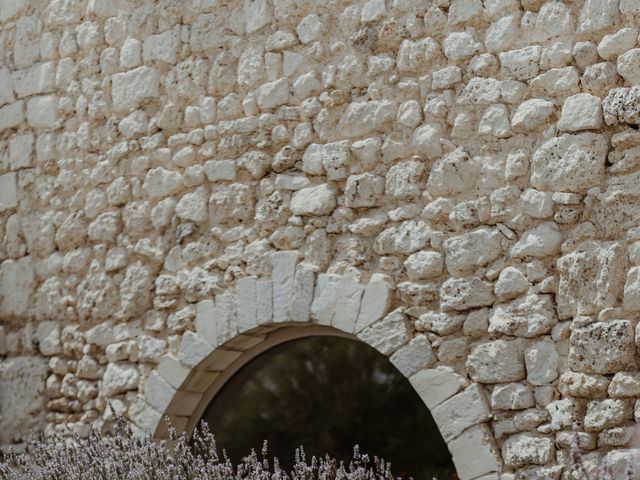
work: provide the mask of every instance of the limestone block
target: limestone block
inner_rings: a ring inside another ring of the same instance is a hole
[[[558,127],[560,131],[576,132],[581,130],[598,129],[602,127],[603,123],[602,107],[600,98],[588,93],[579,93],[566,99],[563,105]]]
[[[492,305],[494,301],[493,289],[493,285],[476,277],[469,278],[451,278],[445,281],[441,286],[439,291],[441,308],[444,310],[465,310],[485,306]]]
[[[430,240],[432,232],[426,223],[418,220],[410,220],[399,225],[388,228],[383,231],[376,237],[373,248],[378,254],[393,254],[412,253],[426,246]]]
[[[500,470],[501,465],[499,452],[495,444],[490,428],[485,425],[478,425],[468,429],[459,436],[448,443],[448,447],[452,455],[452,458],[458,475],[461,480],[469,480],[473,479],[484,480],[493,480],[496,476],[496,472]],[[472,456],[468,452],[473,452]],[[503,473],[502,478],[506,478]]]
[[[256,313],[258,326],[271,323],[273,316],[273,285],[271,280],[261,279],[256,282]],[[295,282],[294,287],[295,289]]]
[[[587,0],[582,7],[578,22],[579,26],[578,31],[582,33],[596,32],[609,26],[613,25],[618,16],[618,6],[619,2],[615,0]]]
[[[357,333],[357,337],[362,341],[375,348],[385,355],[391,355],[409,340],[409,331],[406,317],[402,311],[402,307],[389,313],[383,318],[361,331]]]
[[[24,101],[18,101],[13,103],[6,105],[0,109],[0,132],[1,132],[9,128],[17,127],[23,122],[25,118],[24,111]]]
[[[611,34],[604,35],[597,47],[598,54],[604,59],[607,60],[613,59],[627,51],[633,49],[636,45],[639,32],[637,28],[622,28]]]
[[[440,366],[432,369],[423,369],[409,378],[412,385],[427,407],[431,410],[435,407],[461,390],[468,383],[465,379],[453,371],[450,367]]]
[[[530,81],[531,88],[550,94],[554,94],[565,95],[575,93],[579,90],[580,77],[576,68],[572,66],[567,67],[557,68],[551,69],[544,73],[539,75]]]
[[[532,390],[526,386],[520,383],[508,383],[510,384],[497,385],[494,389],[491,395],[491,408],[499,410],[521,410],[533,407],[535,402]]]
[[[527,80],[536,76],[539,71],[539,64],[542,47],[535,45],[500,53],[499,56],[503,73],[511,79],[520,80]]]
[[[502,270],[494,287],[494,291],[497,299],[504,302],[504,301],[512,299],[524,293],[528,290],[530,285],[525,276],[520,270],[514,267],[507,267]]]
[[[466,32],[453,32],[448,34],[442,43],[443,52],[446,57],[454,62],[466,59],[478,53],[481,49],[481,43],[476,41],[470,33]]]
[[[156,372],[152,372],[144,386],[145,402],[159,412],[166,414],[168,408],[176,394],[176,390],[160,375]]]
[[[236,285],[237,310],[238,316],[237,324],[240,333],[245,332],[257,327],[256,290],[257,279],[254,277],[244,277],[237,280]]]
[[[533,155],[531,180],[532,186],[541,190],[562,191],[566,192],[583,193],[588,189],[601,184],[604,179],[604,169],[608,147],[606,139],[599,133],[582,133],[575,135],[567,134],[553,138],[544,143]]]
[[[0,416],[0,443],[5,445],[27,441],[32,429],[38,431],[42,429],[45,411],[44,407],[45,395],[43,395],[47,373],[47,359],[36,357],[21,357],[4,358],[0,364],[0,401],[4,414]]]
[[[534,385],[545,385],[554,381],[558,377],[559,357],[554,341],[544,341],[536,342],[525,351],[525,362],[527,373],[527,378],[530,383]]]
[[[511,136],[509,113],[508,108],[503,104],[494,104],[486,108],[480,120],[478,127],[478,134],[483,135],[489,135],[500,138],[506,138]]]
[[[346,178],[348,174],[347,171],[350,160],[350,154],[348,146],[349,142],[347,141],[326,143],[322,148],[322,164],[328,180],[342,180]]]
[[[236,177],[236,163],[232,160],[210,160],[204,163],[204,171],[206,176],[209,181],[214,182],[221,180],[235,181]]]
[[[501,82],[495,78],[473,77],[469,81],[461,93],[458,98],[457,103],[464,105],[489,105],[495,103],[500,99],[501,93]]]
[[[560,376],[560,380],[558,386],[561,393],[565,396],[571,396],[581,398],[601,398],[605,396],[610,382],[608,378],[600,375],[591,375],[575,372],[565,372]]]
[[[384,0],[370,0],[364,4],[362,8],[360,18],[362,23],[367,23],[374,22],[378,20],[384,16],[387,12]]]
[[[402,125],[408,128],[415,128],[423,121],[422,108],[417,100],[410,100],[400,104],[397,114],[397,122]]]
[[[376,322],[385,315],[390,307],[393,294],[393,288],[391,279],[386,275],[379,273],[374,273],[370,279],[363,293],[357,320],[355,327],[355,333],[359,332],[368,326]]]
[[[180,349],[178,357],[179,362],[188,367],[195,368],[209,356],[214,351],[214,347],[208,343],[202,338],[194,332],[187,331],[182,337],[180,344]]]
[[[285,104],[290,100],[290,90],[287,77],[283,77],[275,81],[263,84],[258,88],[257,99],[258,106],[262,109],[272,109]]]
[[[333,316],[332,325],[339,330],[346,332],[352,333],[355,329],[363,293],[365,288],[356,281],[344,276],[338,286],[338,296],[336,302]]]
[[[290,308],[294,285],[295,274],[298,252],[294,251],[280,251],[272,254],[271,258],[272,266],[273,298],[273,320],[275,323],[288,321],[290,318]]]
[[[320,216],[330,214],[336,206],[336,193],[328,184],[321,184],[319,186],[304,188],[295,192],[292,197],[290,208],[292,212],[297,215],[313,215]]]
[[[418,251],[408,257],[404,264],[405,268],[410,279],[415,280],[428,280],[439,276],[443,273],[444,265],[444,257],[440,252],[430,251]]]
[[[559,275],[558,293],[556,297],[558,316],[561,320],[579,315],[589,315],[597,313],[602,309],[615,306],[622,293],[623,289],[626,254],[621,244],[617,242],[599,242],[594,241],[583,243],[573,252],[561,257],[557,261],[557,268]]]
[[[546,408],[551,418],[550,426],[553,431],[557,431],[563,429],[571,429],[578,418],[579,408],[577,402],[573,399],[569,398],[565,398],[565,399],[554,401],[548,404]]]
[[[45,356],[51,356],[60,354],[62,350],[60,339],[60,326],[58,321],[43,321],[38,324],[35,336],[38,342],[38,347],[41,354]]]
[[[176,64],[178,57],[178,53],[180,45],[180,27],[178,26],[159,34],[149,36],[144,39],[143,48],[143,53],[142,57],[145,62],[156,61],[164,62],[170,64]]]
[[[462,69],[457,66],[449,66],[438,70],[434,70],[432,74],[432,88],[435,90],[447,89],[462,81]]]
[[[345,206],[350,207],[359,208],[380,206],[382,201],[384,191],[385,181],[383,177],[368,173],[352,175],[347,178],[345,190]]]
[[[509,437],[504,443],[502,447],[502,456],[504,463],[510,467],[515,468],[533,464],[538,465],[543,465],[549,462],[553,457],[555,450],[553,440],[549,438],[529,433],[521,433]]]
[[[502,251],[501,243],[502,235],[497,229],[483,227],[458,236],[451,237],[444,241],[443,246],[445,257],[445,264],[450,275],[455,276],[464,276],[473,272],[479,267],[484,266],[495,260],[501,255]]]
[[[11,19],[26,9],[29,5],[28,0],[2,0],[0,3],[0,22],[4,23],[6,21]]]
[[[112,396],[132,390],[136,390],[139,386],[140,376],[137,366],[133,365],[113,363],[109,363],[105,371],[102,384],[102,394],[107,397]]]
[[[320,274],[317,279],[313,301],[311,305],[311,314],[313,319],[324,325],[331,325],[335,309],[335,304],[340,293],[339,288],[343,277],[336,274]]]
[[[46,96],[39,96],[30,98],[27,103],[27,121],[32,128],[46,128],[51,129],[56,127],[58,116],[58,98],[52,95],[48,95]]]
[[[185,195],[180,199],[175,208],[175,213],[177,217],[183,220],[199,223],[204,221],[207,217],[208,195],[207,191],[203,186],[194,191]]]
[[[533,36],[537,41],[542,42],[558,37],[565,37],[571,35],[575,30],[573,15],[571,11],[564,3],[557,1],[545,2],[540,9],[535,25]]]
[[[311,306],[313,299],[315,283],[315,272],[317,268],[315,265],[304,263],[299,263],[296,267],[291,300],[289,309],[290,313],[290,320],[298,322],[306,322],[310,320]]]
[[[217,348],[202,365],[205,370],[217,372],[222,372],[230,366],[236,359],[242,355],[242,351],[237,351]]]
[[[570,339],[570,345],[568,363],[571,369],[580,372],[602,374],[607,374],[636,369],[634,334],[631,322],[624,320],[613,320],[605,322],[597,322],[582,328],[573,329]]]
[[[436,359],[427,336],[420,334],[415,337],[407,344],[394,353],[390,358],[391,363],[405,376],[408,378],[414,374],[433,365]]]
[[[16,260],[5,260],[0,266],[0,314],[4,317],[20,317],[26,314],[31,305],[31,298],[36,285],[36,280],[34,267],[34,263],[31,256],[27,256]]]
[[[434,197],[446,197],[458,195],[474,187],[479,173],[479,167],[476,162],[467,152],[460,148],[457,148],[440,159],[436,161],[429,174],[426,190]]]
[[[413,153],[427,158],[428,159],[435,159],[442,154],[442,148],[440,143],[443,133],[441,125],[437,123],[430,123],[419,127],[414,130],[411,140],[411,146]]]
[[[157,70],[146,66],[142,66],[124,73],[118,73],[112,76],[112,94],[113,107],[116,112],[124,112],[134,110],[139,107],[142,102],[148,99],[158,97],[159,91],[160,78]]]
[[[512,129],[517,132],[525,132],[530,131],[545,125],[548,123],[555,110],[554,104],[548,100],[540,99],[531,99],[525,101],[518,106],[512,117],[511,122]]]
[[[183,177],[179,172],[171,171],[161,167],[152,169],[147,173],[143,187],[150,198],[168,197],[176,193],[183,187]]]
[[[491,414],[484,391],[478,384],[473,384],[464,390],[448,399],[432,409],[432,415],[445,441],[450,441],[457,437],[468,428],[482,423],[490,419]]]
[[[610,396],[615,398],[636,397],[640,396],[640,374],[636,372],[617,372],[614,377],[608,388],[608,392]]]
[[[8,173],[0,176],[0,212],[17,207],[18,203],[18,196],[16,180],[17,178],[16,173]],[[2,114],[0,110],[0,119]]]
[[[470,376],[473,380],[482,383],[498,383],[515,382],[524,379],[526,375],[523,356],[519,344],[515,341],[496,340],[491,342],[478,345],[473,347],[467,359],[466,365]]]
[[[55,88],[55,66],[54,62],[42,62],[36,63],[29,67],[21,70],[17,70],[13,72],[13,81],[15,92],[18,98],[23,98],[28,96],[52,92]]]
[[[514,44],[518,34],[519,26],[519,16],[514,14],[510,15],[507,15],[493,22],[486,30],[485,42],[485,46],[488,52],[498,52],[507,50]]]
[[[496,305],[489,319],[489,332],[497,332],[509,335],[532,338],[550,331],[557,322],[554,306],[551,295],[539,295],[532,293],[522,297],[518,298],[509,302]]]
[[[337,126],[338,131],[345,137],[362,137],[383,129],[384,126],[395,119],[397,110],[397,105],[394,101],[388,100],[377,100],[365,102],[355,102],[348,105]]]
[[[631,420],[632,414],[631,402],[620,399],[605,399],[601,401],[597,400],[589,402],[584,420],[584,426],[587,431],[600,431],[609,428],[620,426]]]
[[[636,311],[640,310],[640,267],[633,267],[628,270],[626,282],[624,288],[624,299],[623,304],[625,309],[632,311]]]
[[[321,18],[315,14],[310,14],[302,19],[298,25],[296,31],[300,40],[304,45],[312,42],[318,38],[322,32],[323,26]]]
[[[182,386],[189,376],[192,370],[192,369],[179,362],[179,360],[170,354],[165,354],[160,360],[157,370],[159,375],[176,390],[182,387]]]
[[[638,460],[640,453],[636,447],[623,450],[613,450],[608,452],[602,459],[603,464],[607,465],[612,478],[623,478],[628,475],[631,478],[636,478],[640,476],[640,464]]]
[[[271,22],[273,18],[273,9],[270,2],[266,0],[244,0],[243,6],[243,10],[245,21],[245,25],[246,33],[249,34],[256,32]]]

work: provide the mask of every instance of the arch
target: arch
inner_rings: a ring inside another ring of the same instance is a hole
[[[282,251],[272,254],[272,277],[245,277],[236,281],[235,290],[223,292],[198,304],[194,330],[186,331],[182,336],[179,351],[165,355],[144,384],[144,400],[131,407],[129,415],[139,427],[153,432],[157,438],[166,438],[166,424],[162,421],[165,415],[178,430],[192,432],[209,402],[220,389],[237,371],[262,352],[287,341],[313,335],[334,335],[358,339],[388,356],[397,369],[406,376],[431,413],[449,449],[460,479],[492,478],[501,466],[501,458],[488,422],[491,418],[491,412],[483,389],[448,367],[437,364],[426,335],[411,336],[404,307],[393,304],[394,287],[387,276],[380,274],[373,274],[366,284],[346,275],[316,272],[316,266],[297,262],[298,253],[294,251]]]

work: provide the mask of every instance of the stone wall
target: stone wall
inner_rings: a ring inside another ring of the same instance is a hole
[[[640,93],[639,0],[578,0],[571,2],[532,0],[187,0],[0,0],[0,445],[20,444],[31,427],[51,432],[69,426],[85,436],[91,422],[109,431],[112,419],[107,402],[161,437],[160,417],[166,413],[181,427],[192,425],[211,385],[247,352],[284,326],[320,324],[359,338],[384,352],[411,381],[434,415],[463,479],[478,478],[499,470],[524,472],[527,478],[561,477],[573,446],[582,450],[584,467],[594,471],[603,456],[621,470],[632,453],[640,392],[636,330],[640,300]]]

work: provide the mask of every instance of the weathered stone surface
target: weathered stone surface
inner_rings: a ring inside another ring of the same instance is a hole
[[[407,320],[400,308],[393,311],[380,320],[358,333],[357,335],[359,339],[372,346],[384,354],[390,355],[408,341],[409,335]]]
[[[451,453],[453,457],[457,472],[460,478],[465,480],[475,478],[489,479],[495,477],[495,472],[499,470],[500,466],[500,459],[498,450],[489,427],[485,425],[479,425],[470,428],[448,444]],[[469,451],[473,451],[474,455],[468,455]],[[478,477],[485,474],[489,474],[485,477]]]
[[[5,260],[0,266],[0,314],[5,317],[20,316],[26,314],[31,305],[31,298],[36,284],[36,280],[33,259],[29,256],[16,260]]]
[[[156,70],[146,66],[142,66],[124,73],[119,73],[114,75],[112,81],[112,92],[113,106],[116,111],[126,111],[138,107],[143,101],[159,96],[159,89],[160,77]]]
[[[336,128],[346,137],[359,137],[367,135],[379,130],[386,124],[392,121],[396,117],[397,105],[394,101],[382,100],[378,101],[356,102],[349,104]]]
[[[484,392],[480,386],[476,384],[472,384],[463,391],[455,395],[432,409],[432,415],[444,439],[447,441],[454,439],[469,427],[482,423],[488,420],[491,416],[489,406]]]
[[[447,239],[443,244],[445,255],[445,259],[447,270],[451,276],[463,276],[472,272],[478,267],[486,265],[500,256],[502,249],[500,241],[502,236],[498,230],[494,230],[487,228],[483,228],[458,236]]]
[[[545,385],[554,381],[558,377],[559,357],[555,344],[551,341],[545,340],[536,343],[529,347],[525,352],[525,361],[527,373],[527,380],[534,385]]]
[[[635,353],[634,334],[631,322],[624,320],[613,320],[606,322],[597,322],[583,328],[575,328],[571,334],[569,356],[569,365],[573,370],[587,373],[608,374],[637,368]]]
[[[394,353],[390,358],[391,363],[405,376],[409,377],[420,370],[431,366],[435,361],[435,356],[428,338],[424,335],[418,335],[412,339],[409,343]]]
[[[563,319],[578,315],[592,315],[604,308],[613,307],[621,294],[624,282],[625,255],[621,244],[616,242],[584,242],[573,252],[561,257],[557,261],[557,268],[560,275],[558,287],[557,304],[558,318]]]
[[[335,192],[326,183],[315,187],[310,187],[302,189],[294,193],[291,202],[291,209],[294,214],[301,215],[327,215],[332,212],[336,205]]]
[[[451,278],[443,283],[439,291],[441,307],[446,310],[465,310],[485,306],[492,305],[494,300],[493,289],[493,285],[478,278],[467,278],[459,279]]]
[[[500,383],[513,382],[524,379],[526,375],[523,356],[520,345],[514,341],[497,340],[495,341],[478,345],[472,349],[467,360],[466,365],[472,380],[482,383]]]
[[[551,460],[555,450],[552,439],[536,435],[525,433],[510,436],[504,443],[502,447],[502,454],[504,462],[511,467],[519,467],[532,464],[542,465],[547,463]]]
[[[538,295],[533,293],[509,302],[496,305],[489,319],[489,332],[497,332],[509,335],[530,338],[549,332],[557,322],[552,299],[549,295]]]
[[[601,134],[593,133],[582,133],[575,135],[565,135],[551,139],[543,144],[533,155],[532,164],[531,185],[541,190],[564,191],[579,193],[584,193],[588,189],[601,183],[604,179],[604,170],[608,147],[607,142]]]

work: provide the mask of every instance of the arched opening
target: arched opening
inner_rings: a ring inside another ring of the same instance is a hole
[[[277,457],[286,468],[291,465],[295,448],[303,444],[308,455],[322,455],[327,453],[339,459],[350,460],[354,443],[360,444],[362,451],[381,456],[392,463],[394,474],[409,478],[431,478],[436,475],[441,479],[454,478],[454,469],[449,452],[428,410],[407,379],[389,362],[388,358],[364,343],[350,338],[322,335],[290,340],[268,349],[245,364],[222,385],[204,411],[202,419],[208,422],[217,437],[219,447],[225,449],[234,462],[249,452],[251,448],[259,449],[265,439],[269,441],[269,454]]]

